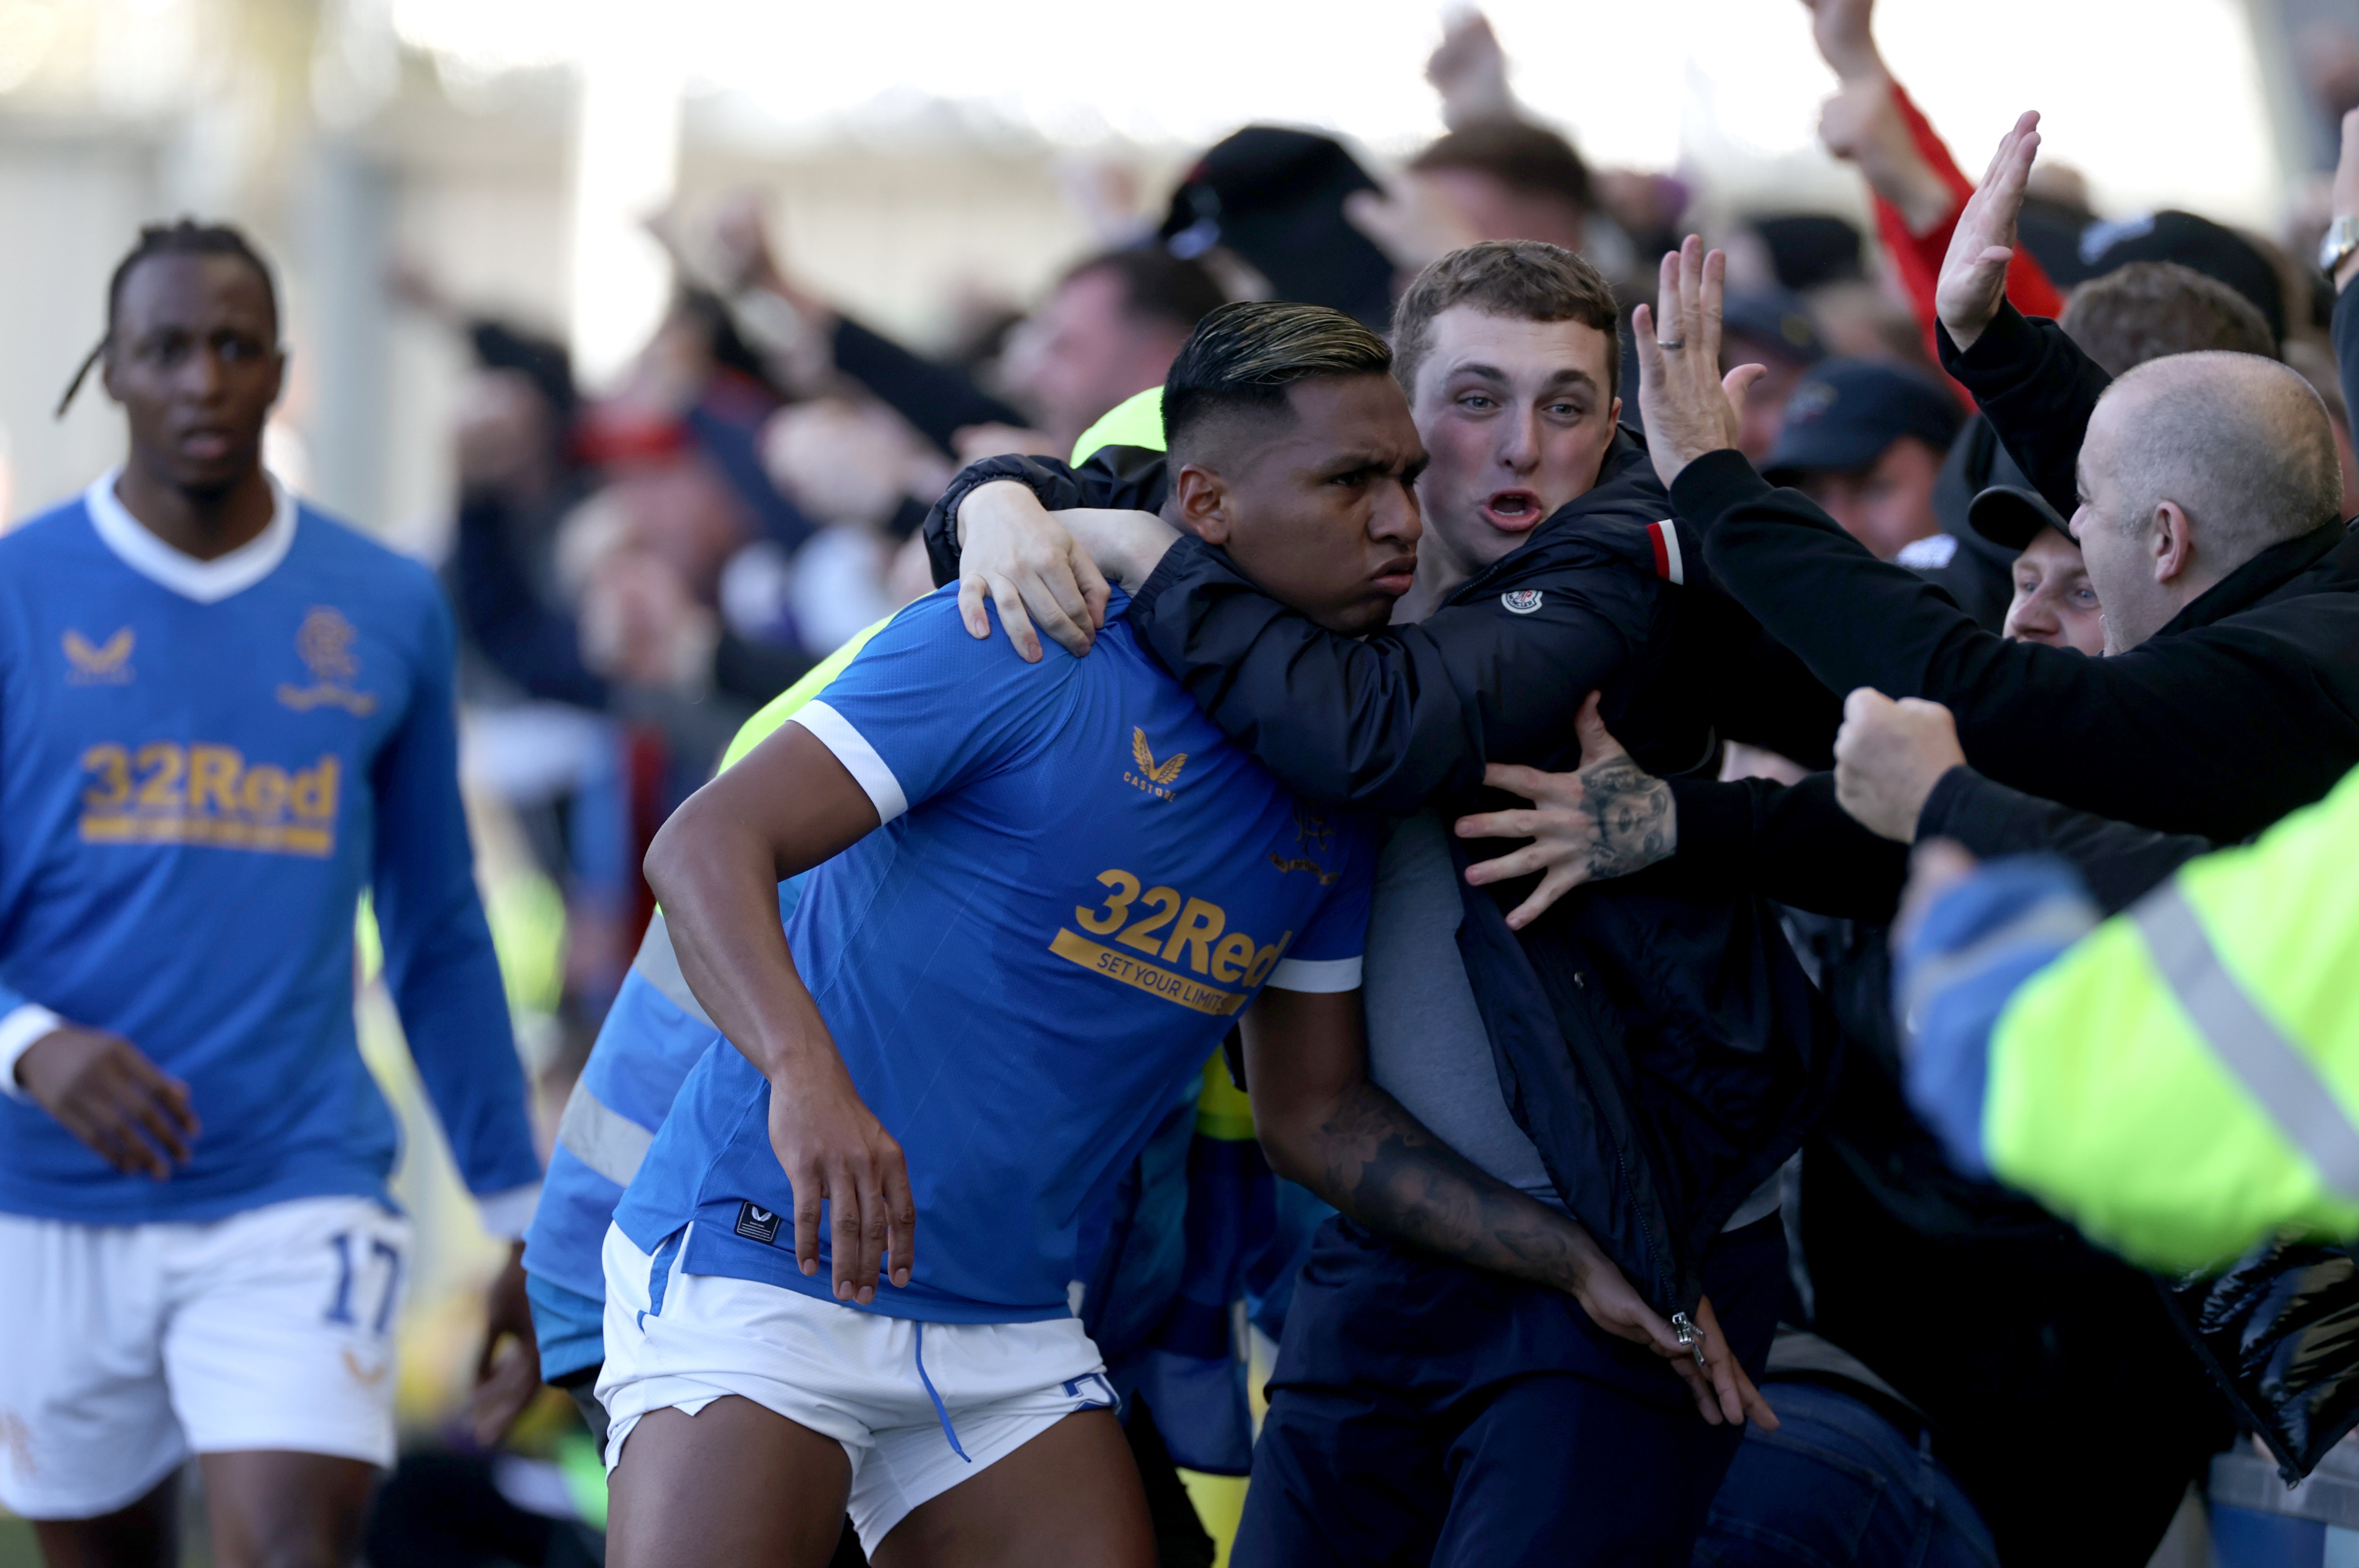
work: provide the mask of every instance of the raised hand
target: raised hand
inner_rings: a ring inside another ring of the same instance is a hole
[[[1458,820],[1455,832],[1462,838],[1528,838],[1532,842],[1506,855],[1468,866],[1465,879],[1477,887],[1540,872],[1543,880],[1506,919],[1511,929],[1522,930],[1570,890],[1585,883],[1627,875],[1670,855],[1678,841],[1675,806],[1667,784],[1640,769],[1606,729],[1599,714],[1600,693],[1592,691],[1575,720],[1582,755],[1578,771],[1557,775],[1517,765],[1492,764],[1485,768],[1485,783],[1533,800],[1533,808],[1468,815]]]
[[[201,1127],[190,1105],[188,1085],[165,1073],[127,1040],[111,1033],[65,1025],[33,1041],[17,1059],[15,1074],[20,1086],[42,1108],[118,1171],[168,1180],[175,1163],[185,1163]]]
[[[799,1268],[807,1278],[819,1272],[818,1239],[822,1201],[830,1206],[833,1297],[866,1305],[875,1300],[876,1279],[890,1257],[892,1283],[905,1288],[911,1275],[916,1219],[904,1152],[862,1100],[838,1062],[832,1070],[799,1074],[791,1083],[773,1080],[767,1128],[775,1153],[793,1189],[795,1250]]]
[[[1767,369],[1756,363],[1736,366],[1723,377],[1719,371],[1725,258],[1718,249],[1706,253],[1701,239],[1690,234],[1678,251],[1665,254],[1659,269],[1658,306],[1637,305],[1632,321],[1640,360],[1640,400],[1651,458],[1659,476],[1668,487],[1689,463],[1709,452],[1736,447],[1745,391]]]
[[[1896,103],[1891,82],[1879,73],[1847,81],[1821,104],[1820,123],[1821,142],[1833,158],[1855,163],[1874,191],[1899,212],[1911,234],[1924,234],[1948,217],[1955,200],[1950,187],[1919,150]]]
[[[1453,130],[1488,119],[1515,118],[1519,110],[1507,80],[1507,60],[1488,20],[1480,11],[1468,11],[1446,26],[1443,40],[1427,61],[1425,75],[1440,97],[1443,124]]]
[[[2005,299],[2006,274],[2016,246],[2017,220],[2025,199],[2028,175],[2040,143],[2038,111],[2027,111],[2002,138],[1980,185],[1962,209],[1937,284],[1936,303],[1938,317],[1961,352],[1970,347],[1997,315]]]
[[[1889,79],[1874,38],[1872,27],[1874,0],[1802,0],[1812,15],[1812,33],[1821,57],[1845,85],[1870,79]]]
[[[1951,712],[1940,704],[1913,697],[1897,702],[1864,686],[1851,692],[1844,704],[1844,720],[1834,745],[1836,793],[1843,809],[1875,833],[1903,843],[1914,842],[1926,801],[1944,773],[1965,763]]]

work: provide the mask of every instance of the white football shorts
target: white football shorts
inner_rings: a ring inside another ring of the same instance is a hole
[[[595,1389],[610,1418],[606,1460],[611,1472],[638,1420],[654,1410],[679,1409],[692,1416],[720,1397],[735,1394],[841,1443],[852,1464],[849,1511],[864,1548],[870,1554],[908,1513],[1001,1459],[1076,1410],[1110,1408],[1116,1402],[1096,1348],[1075,1317],[1014,1324],[921,1323],[857,1310],[777,1286],[730,1277],[686,1274],[679,1264],[685,1231],[658,1249],[659,1263],[611,1225],[604,1244],[606,1358]]]
[[[294,1450],[390,1465],[396,1452],[394,1336],[409,1254],[409,1225],[372,1199],[339,1196],[287,1201],[210,1222],[101,1226],[0,1214],[0,1505],[32,1519],[78,1519],[109,1513],[137,1500],[195,1454],[255,1450]]]

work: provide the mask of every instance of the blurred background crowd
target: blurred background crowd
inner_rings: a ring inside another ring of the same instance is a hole
[[[854,632],[929,586],[918,525],[960,463],[999,452],[1067,454],[1092,422],[1161,377],[1193,322],[1226,299],[1284,297],[1333,304],[1381,327],[1401,279],[1473,238],[1542,238],[1587,254],[1635,303],[1662,251],[1692,228],[1730,253],[1729,359],[1768,364],[1745,414],[1746,455],[1811,495],[1880,555],[1935,572],[1994,629],[2016,600],[2023,635],[2075,644],[2096,635],[2085,587],[2062,577],[2023,610],[2026,561],[1962,522],[1994,444],[1929,353],[1930,289],[1971,162],[2026,105],[2044,109],[2047,144],[2023,237],[2045,299],[2094,278],[2073,335],[2113,372],[2140,361],[2138,293],[2187,289],[2162,264],[2211,279],[2223,345],[2277,352],[2317,386],[2343,435],[2347,511],[2359,513],[2359,473],[2324,332],[2332,294],[2313,269],[2340,115],[2359,103],[2359,0],[1886,0],[1864,54],[1789,0],[1506,0],[1444,16],[1424,0],[1147,8],[1038,0],[845,7],[730,0],[0,0],[0,526],[73,492],[120,454],[119,418],[101,397],[50,410],[102,322],[103,277],[141,222],[186,212],[245,224],[283,269],[293,371],[268,452],[288,484],[442,572],[464,636],[464,771],[494,927],[549,1121],[629,963],[650,906],[637,868],[648,837],[753,711]],[[425,1434],[456,1419],[479,1279],[495,1259],[440,1157],[387,1003],[364,996],[364,1040],[415,1135],[401,1182],[424,1248],[407,1336],[405,1410]],[[582,1475],[548,1442],[506,1489],[580,1516]]]

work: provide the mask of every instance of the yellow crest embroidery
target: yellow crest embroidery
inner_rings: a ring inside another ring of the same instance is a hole
[[[1125,782],[1160,799],[1172,799],[1176,782],[1190,756],[1184,752],[1175,754],[1159,763],[1154,757],[1142,727],[1133,726],[1132,756],[1137,768],[1136,772],[1126,770],[1124,775]]]
[[[129,683],[135,673],[129,660],[136,639],[133,629],[125,626],[113,634],[103,645],[93,645],[79,632],[70,629],[63,634],[62,648],[69,662],[68,683],[73,685]]]
[[[389,1363],[381,1362],[374,1367],[364,1367],[349,1346],[342,1348],[340,1354],[344,1368],[351,1377],[364,1387],[372,1388],[382,1382],[388,1369]]]
[[[339,706],[359,717],[373,712],[377,702],[375,695],[350,690],[350,683],[359,671],[359,662],[351,650],[359,635],[348,619],[332,607],[314,606],[307,615],[297,633],[295,648],[314,679],[308,688],[282,682],[276,695],[283,704],[304,713],[324,705]]]
[[[1310,858],[1310,855],[1329,853],[1335,831],[1324,816],[1313,807],[1298,800],[1294,806],[1295,843],[1305,854],[1291,857],[1271,853],[1267,858],[1281,874],[1298,870],[1311,872],[1321,887],[1332,885],[1340,873],[1328,870]]]

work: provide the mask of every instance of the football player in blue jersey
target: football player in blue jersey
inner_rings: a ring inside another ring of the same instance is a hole
[[[397,1127],[357,1051],[352,996],[356,901],[372,890],[391,987],[419,1072],[488,1228],[514,1238],[529,1216],[540,1179],[499,973],[477,894],[457,782],[451,624],[430,573],[294,501],[261,467],[261,433],[286,367],[268,267],[234,231],[183,223],[147,230],[109,283],[106,334],[92,357],[130,424],[124,467],[0,539],[0,1503],[30,1519],[51,1564],[176,1563],[174,1475],[192,1454],[201,1460],[217,1563],[341,1564],[351,1560],[374,1472],[395,1454],[391,1332],[407,1273],[408,1230],[386,1195]],[[532,1342],[514,1264],[495,1292],[494,1332]]]
[[[614,1563],[824,1563],[846,1508],[878,1563],[1153,1563],[1147,1511],[1096,1351],[1076,1319],[1079,1219],[1137,1149],[1240,1012],[1256,1037],[1358,1043],[1360,960],[1373,856],[1365,823],[1307,809],[1225,737],[1128,636],[1117,598],[1092,657],[1026,663],[1002,642],[978,658],[947,588],[900,614],[816,701],[675,813],[647,860],[684,976],[725,1038],[692,1071],[618,1208],[607,1242],[605,1349]],[[1357,634],[1383,625],[1414,574],[1421,450],[1379,338],[1332,310],[1276,304],[1230,308],[1201,325],[1173,373],[1173,460],[1202,517],[1262,583],[1328,626]],[[799,873],[803,895],[781,932],[777,883]],[[1484,1186],[1479,1171],[1443,1161],[1433,1179]]]
[[[956,480],[927,528],[938,573],[1002,589],[1087,545],[1132,593],[1127,626],[1233,738],[1312,801],[1386,811],[1368,933],[1368,1046],[1349,1059],[1298,1051],[1246,1065],[1256,1122],[1271,1165],[1345,1212],[1321,1229],[1289,1303],[1234,1558],[1240,1564],[1683,1563],[1746,1421],[1776,1420],[1749,1380],[1767,1356],[1786,1276],[1777,1174],[1821,1104],[1838,1053],[1771,908],[1690,883],[1582,892],[1536,928],[1516,856],[1476,868],[1449,831],[1484,779],[1521,788],[1535,758],[1587,752],[1600,709],[1668,774],[1714,772],[1721,735],[1756,738],[1793,756],[1834,701],[1706,584],[1638,435],[1618,428],[1618,309],[1608,283],[1582,258],[1540,242],[1484,243],[1441,256],[1415,279],[1394,310],[1395,369],[1432,461],[1418,486],[1430,534],[1394,626],[1369,638],[1340,637],[1282,603],[1203,539],[1170,485],[1154,415],[1082,453],[1078,470],[1029,458],[989,459]],[[997,597],[1007,627],[1021,634],[1026,608],[1068,649],[1086,649],[1093,570]],[[1470,1203],[1416,1178],[1426,1140],[1440,1142],[1518,1192],[1515,1203]],[[1616,853],[1664,830],[1631,794],[1607,813],[1603,767],[1589,818]],[[962,497],[975,560],[951,555]],[[1548,1231],[1528,1221],[1534,1204],[1580,1222]]]

